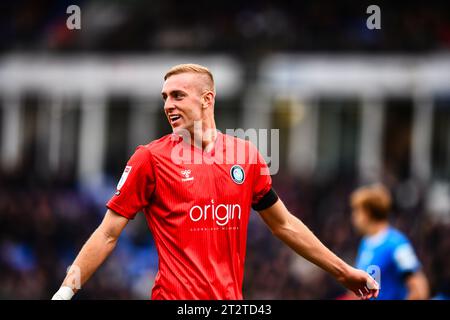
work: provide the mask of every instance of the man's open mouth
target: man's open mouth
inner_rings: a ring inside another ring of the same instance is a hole
[[[171,123],[173,124],[182,118],[181,117],[180,115],[170,115],[169,118]]]

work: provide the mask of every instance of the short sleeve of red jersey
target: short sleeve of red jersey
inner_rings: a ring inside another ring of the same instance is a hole
[[[253,186],[252,205],[256,204],[271,190],[272,186],[272,181],[269,169],[263,157],[253,145],[250,149],[254,154],[250,159],[256,159],[255,163],[253,165],[254,175]]]
[[[129,160],[117,185],[117,190],[115,194],[108,202],[106,207],[129,219],[133,219],[137,213],[147,206],[148,206],[155,187],[155,178],[153,168],[153,161],[151,153],[145,146],[139,146]]]

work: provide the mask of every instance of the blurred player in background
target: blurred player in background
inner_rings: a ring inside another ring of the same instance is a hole
[[[381,183],[362,187],[353,192],[350,199],[352,211],[352,221],[355,229],[364,236],[359,246],[356,262],[356,267],[361,270],[365,270],[377,279],[380,284],[380,290],[379,299],[399,300],[404,299],[427,299],[429,295],[429,285],[426,277],[421,270],[421,266],[410,242],[406,236],[389,224],[388,218],[391,207],[391,197],[389,192]]]
[[[80,285],[84,284],[104,261],[113,250],[124,227],[138,212],[143,211],[155,241],[159,257],[159,268],[152,291],[152,299],[242,299],[242,288],[248,223],[251,208],[259,212],[262,218],[275,235],[299,254],[328,272],[339,282],[364,300],[378,296],[378,285],[370,275],[347,264],[326,248],[304,224],[289,212],[272,188],[272,183],[267,164],[254,146],[247,141],[223,134],[216,130],[214,115],[215,92],[213,76],[208,69],[199,65],[188,64],[175,66],[166,74],[162,92],[165,113],[174,132],[138,148],[129,160],[117,187],[117,191],[107,204],[108,209],[103,221],[82,248],[72,265],[80,271]],[[53,299],[70,299],[78,289],[73,284],[72,273],[69,273]],[[173,157],[173,149],[202,156],[212,161],[197,163],[175,163]],[[245,162],[224,161],[235,150],[245,150]],[[187,142],[182,134],[187,132],[189,137]]]

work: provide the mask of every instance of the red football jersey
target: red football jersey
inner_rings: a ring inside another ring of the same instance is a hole
[[[124,172],[118,184],[116,194],[107,202],[107,207],[129,219],[133,219],[138,211],[143,211],[157,247],[159,259],[159,268],[152,291],[151,299],[242,299],[242,291],[248,222],[252,204],[258,203],[271,189],[272,183],[268,168],[263,158],[254,146],[247,141],[223,134],[218,133],[214,148],[208,153],[186,142],[174,134],[167,135],[144,146],[139,146],[128,162]]]

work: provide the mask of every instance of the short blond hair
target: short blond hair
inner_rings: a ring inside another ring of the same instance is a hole
[[[176,65],[169,69],[169,71],[165,74],[164,79],[165,80],[166,80],[170,77],[177,74],[188,73],[195,73],[199,74],[206,75],[210,83],[210,89],[215,92],[214,85],[214,80],[213,76],[211,72],[208,68],[198,64],[187,63],[189,64],[182,64]]]
[[[360,206],[365,209],[374,220],[387,220],[389,212],[391,208],[391,196],[389,190],[383,185],[379,183],[361,187],[354,191],[351,196],[351,206]]]

